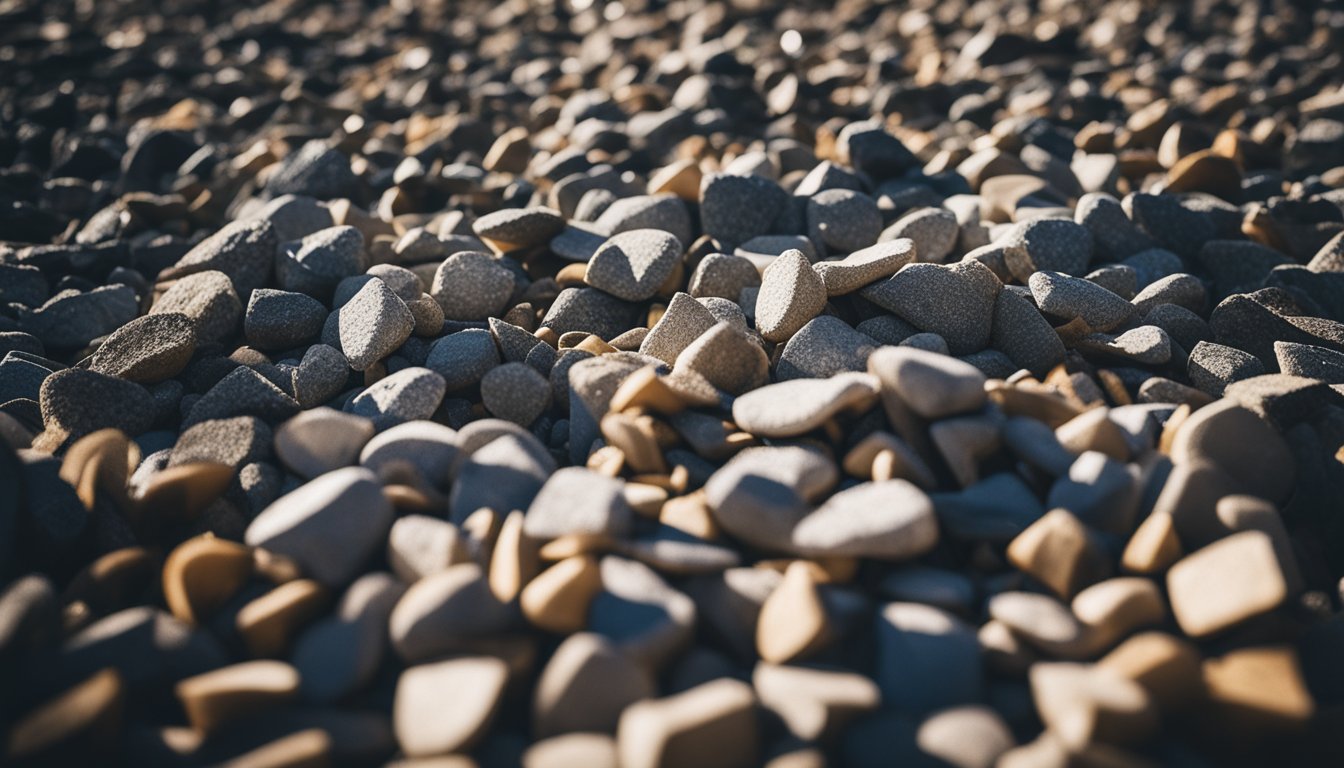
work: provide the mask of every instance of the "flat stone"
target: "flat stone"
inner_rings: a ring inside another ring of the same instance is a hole
[[[1248,353],[1238,349],[1201,340],[1190,352],[1187,365],[1187,370],[1192,384],[1213,396],[1221,396],[1227,385],[1240,380],[1263,374],[1265,370],[1259,359]]]
[[[175,690],[192,726],[201,731],[210,732],[231,721],[259,711],[279,706],[299,695],[299,674],[292,666],[284,662],[271,660],[257,660],[227,666],[186,679],[178,683]]]
[[[801,435],[819,427],[828,420],[844,412],[863,412],[875,402],[877,383],[870,375],[858,373],[844,373],[828,379],[798,379],[760,387],[737,398],[733,405],[733,418],[740,428],[759,436],[777,438]]]
[[[440,375],[423,367],[408,367],[382,378],[354,397],[347,407],[348,412],[370,419],[379,431],[402,423],[431,417],[442,401],[447,386]]]
[[[554,210],[542,207],[528,208],[505,208],[478,217],[472,224],[473,231],[481,237],[518,247],[528,247],[546,243],[561,232],[565,225],[565,218]]]
[[[415,471],[423,481],[434,487],[446,488],[460,454],[458,433],[448,426],[427,420],[412,420],[387,429],[368,440],[358,455],[358,462],[380,476],[393,475],[409,468]]]
[[[415,324],[414,317],[404,303],[381,280],[371,280],[346,304],[338,312],[339,333],[341,348],[352,368],[358,371],[366,370],[396,350],[410,336]]]
[[[852,293],[868,285],[890,276],[915,259],[915,243],[907,238],[899,238],[856,249],[846,249],[852,251],[842,259],[818,262],[812,266],[821,279],[828,296],[832,297]]]
[[[1282,373],[1325,381],[1331,384],[1344,383],[1344,353],[1311,345],[1280,341],[1273,344],[1279,369]]]
[[[792,543],[798,551],[812,555],[864,557],[895,561],[911,559],[931,550],[938,542],[938,525],[932,501],[916,486],[904,479],[859,484],[837,493],[797,523],[792,534]]]
[[[403,671],[398,679],[393,706],[393,723],[398,744],[407,756],[419,757],[466,751],[484,736],[499,709],[509,674],[507,664],[498,658],[487,656],[466,656],[414,666]],[[445,690],[456,691],[455,695],[448,697],[442,695]]]
[[[978,262],[970,261],[945,266],[919,263],[907,265],[887,280],[873,284],[861,290],[860,295],[879,306],[900,316],[920,330],[936,333],[946,339],[953,354],[969,354],[984,348],[989,342],[995,300],[1002,286],[991,270]]]
[[[628,302],[594,288],[567,288],[560,293],[540,324],[555,331],[558,336],[577,331],[593,334],[604,340],[614,338],[638,324],[642,311],[639,304]]]
[[[679,260],[683,249],[682,242],[669,233],[654,229],[636,229],[614,235],[597,250],[589,261],[583,280],[589,285],[626,301],[642,301],[652,297],[671,275]]]
[[[1124,323],[1131,318],[1135,311],[1133,305],[1107,290],[1089,281],[1055,272],[1041,272],[1033,273],[1029,282],[1032,294],[1042,312],[1068,319],[1080,318],[1092,329],[1102,331],[1110,330]]]
[[[186,368],[196,348],[196,327],[194,322],[184,314],[165,312],[141,317],[131,321],[107,337],[90,360],[89,369],[142,384],[153,384],[173,377]]]
[[[586,626],[589,607],[601,588],[600,570],[595,559],[587,555],[576,555],[557,562],[528,582],[519,595],[519,607],[530,624],[546,631],[561,634],[572,634],[580,631]]]
[[[374,475],[366,469],[350,467],[327,473],[277,500],[260,513],[247,527],[245,542],[294,559],[307,574],[331,587],[341,587],[352,579],[374,551],[381,548],[392,522],[393,511]]]
[[[706,497],[715,518],[724,531],[747,542],[764,548],[787,551],[791,547],[792,528],[811,511],[808,501],[828,489],[837,479],[837,470],[829,460],[815,452],[796,447],[764,447],[744,450],[715,472],[705,485]]]

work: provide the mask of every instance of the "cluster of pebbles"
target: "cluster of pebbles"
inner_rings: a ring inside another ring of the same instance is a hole
[[[1330,3],[948,2],[800,4],[560,0],[437,4],[0,2],[0,762],[7,765],[640,767],[1338,765],[1344,760],[1344,251],[1344,13]]]

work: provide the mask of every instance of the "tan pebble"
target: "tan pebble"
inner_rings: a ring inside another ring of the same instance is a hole
[[[774,756],[764,763],[763,768],[826,768],[827,764],[825,754],[818,748],[799,748],[798,749]]]
[[[612,445],[605,445],[590,454],[585,465],[588,469],[608,477],[618,477],[625,466],[625,453],[619,448]]]
[[[1057,428],[1079,414],[1083,409],[1056,393],[1040,388],[1021,386],[1013,386],[991,380],[986,385],[986,391],[991,401],[995,402],[1007,416],[1026,416],[1043,422],[1052,428]]]
[[[297,579],[280,585],[243,606],[239,611],[235,620],[235,626],[250,654],[256,658],[271,658],[280,656],[288,649],[294,637],[301,629],[320,615],[329,602],[329,594],[321,584],[311,579]]]
[[[522,768],[619,768],[616,741],[609,735],[592,733],[571,733],[540,740],[529,746],[522,758]]]
[[[1203,192],[1219,196],[1227,199],[1237,197],[1240,190],[1241,172],[1236,162],[1230,158],[1216,154],[1210,150],[1201,150],[1184,156],[1172,167],[1167,176],[1166,192],[1171,193]]]
[[[129,503],[126,486],[130,471],[140,463],[139,447],[118,429],[103,429],[88,434],[78,440],[66,451],[59,473],[61,478],[74,487],[77,495],[89,511],[93,510],[96,495],[100,493],[114,502],[119,509],[126,509]]]
[[[718,537],[719,530],[704,496],[703,490],[686,496],[670,498],[663,504],[659,513],[659,521],[665,524],[705,540],[712,540]]]
[[[624,455],[625,463],[632,471],[642,473],[658,473],[667,471],[666,463],[656,438],[651,418],[646,416],[638,417],[622,413],[608,413],[601,418],[600,426],[602,434],[609,444],[620,449]]]
[[[1072,513],[1062,508],[1047,513],[1019,534],[1007,547],[1006,556],[1013,565],[1048,587],[1058,596],[1065,599],[1071,598],[1079,589],[1106,577],[1110,571],[1109,557],[1101,548],[1093,535]]]
[[[1016,742],[1007,724],[995,710],[982,705],[965,705],[942,710],[930,716],[920,724],[916,733],[916,743],[922,752],[956,768],[994,768],[999,756],[1015,746]]]
[[[649,670],[616,647],[610,639],[594,633],[580,632],[568,637],[559,645],[537,680],[533,697],[533,734],[538,738],[573,732],[615,733],[622,712],[634,703],[655,695],[657,689]]]
[[[1019,676],[1024,675],[1031,665],[1038,661],[1038,654],[1018,637],[1006,623],[991,619],[980,626],[977,636],[982,655],[989,667],[1005,675]]]
[[[1128,443],[1122,430],[1108,416],[1108,408],[1095,408],[1084,412],[1056,428],[1055,433],[1061,445],[1075,454],[1080,454],[1087,451],[1098,451],[1118,461],[1128,461],[1130,453]]]
[[[752,683],[763,706],[779,715],[793,735],[803,741],[812,742],[835,735],[852,719],[879,706],[882,697],[876,683],[864,675],[840,669],[777,665],[760,661],[753,670]]]
[[[639,408],[667,415],[678,413],[686,407],[686,403],[677,392],[670,387],[657,372],[657,368],[651,365],[637,371],[626,377],[611,399],[610,410],[617,413],[631,409]]]
[[[1139,524],[1126,546],[1121,557],[1121,565],[1127,571],[1143,574],[1155,574],[1166,570],[1183,556],[1183,551],[1176,533],[1172,516],[1164,513],[1153,512]]]
[[[1203,684],[1201,678],[1201,654],[1192,643],[1162,632],[1150,631],[1134,635],[1120,644],[1097,663],[1101,666],[1113,669],[1144,687],[1153,699],[1166,711],[1179,711],[1186,708],[1203,696]]]
[[[200,623],[230,599],[247,582],[253,571],[253,561],[250,548],[206,534],[181,543],[166,559],[163,570],[163,589],[165,601],[171,611],[177,618],[190,623]]]
[[[1273,543],[1290,592],[1297,592],[1303,584],[1293,545],[1279,512],[1271,503],[1256,497],[1244,495],[1228,495],[1218,500],[1215,511],[1219,520],[1229,531],[1236,532],[1251,530],[1258,530],[1269,536]]]
[[[1002,440],[998,423],[988,417],[978,416],[963,416],[939,420],[929,430],[929,436],[946,462],[954,477],[962,488],[971,485],[979,479],[979,463],[997,450]]]
[[[543,544],[539,551],[539,555],[542,560],[553,562],[584,554],[599,552],[610,548],[614,543],[611,538],[603,535],[585,534],[566,534]]]
[[[1244,726],[1278,728],[1299,727],[1306,723],[1315,713],[1315,703],[1305,684],[1295,651],[1291,647],[1269,646],[1235,650],[1221,657],[1205,660],[1203,667],[1203,678],[1209,699],[1223,716],[1228,727]]]
[[[562,560],[544,571],[529,582],[520,594],[520,606],[524,616],[533,625],[544,630],[561,634],[568,634],[582,630],[586,624],[589,605],[602,588],[600,572],[596,561],[591,555],[579,555]]]
[[[783,663],[804,657],[820,649],[829,640],[830,628],[818,588],[818,581],[814,573],[815,566],[797,560],[785,570],[784,578],[762,605],[757,623],[756,640],[757,651],[763,660],[774,663]]]
[[[1161,623],[1167,616],[1165,601],[1157,585],[1151,580],[1139,577],[1118,577],[1095,584],[1078,593],[1071,603],[1071,609],[1090,635],[1089,644],[1094,651],[1110,647],[1118,640],[1141,628]]]
[[[222,765],[232,768],[326,768],[332,764],[333,737],[323,728],[309,728],[280,738],[231,759]]]
[[[193,520],[227,488],[234,478],[235,472],[232,467],[221,463],[199,462],[171,467],[155,473],[139,493],[134,504],[135,509],[130,518],[133,525],[155,529],[173,526],[185,521]]]
[[[1167,572],[1167,586],[1173,612],[1183,632],[1195,638],[1206,637],[1276,608],[1288,598],[1288,587],[1271,538],[1261,531],[1246,531],[1228,536],[1181,559]]]
[[[302,568],[291,557],[271,552],[260,547],[252,549],[253,568],[255,575],[277,585],[289,582],[303,577]]]
[[[298,671],[286,662],[267,660],[244,662],[220,668],[180,681],[175,690],[192,726],[200,731],[208,733],[231,721],[279,706],[297,696],[300,680]]]
[[[670,193],[689,202],[698,202],[702,175],[699,165],[692,159],[683,159],[658,169],[649,177],[648,194]]]
[[[109,753],[102,750],[115,750],[119,741],[124,697],[124,685],[121,675],[113,668],[106,668],[28,713],[8,730],[8,741],[5,749],[6,763],[41,765],[96,765]]]
[[[618,351],[615,347],[609,344],[596,335],[590,335],[572,348],[587,352],[594,355],[600,355],[612,353]]]
[[[504,603],[511,602],[538,571],[538,545],[523,534],[525,513],[516,509],[505,518],[495,542],[490,561],[488,578],[491,591],[497,599]]]
[[[634,704],[622,713],[617,737],[621,768],[731,768],[755,764],[759,750],[754,691],[745,683],[729,678],[720,678],[675,695]]]
[[[926,490],[933,490],[937,483],[932,472],[920,456],[906,443],[895,435],[880,430],[867,436],[852,448],[843,459],[843,467],[846,473],[859,478],[880,481],[895,479],[905,479]]]
[[[1093,743],[1122,744],[1140,743],[1152,735],[1159,723],[1151,700],[1144,688],[1111,668],[1065,662],[1036,663],[1030,670],[1029,679],[1037,710],[1046,726],[1070,751],[1081,750]]]
[[[424,757],[469,750],[486,733],[498,710],[509,674],[505,661],[489,656],[467,656],[408,667],[398,679],[393,706],[393,729],[402,751],[409,757]]]
[[[623,487],[622,492],[627,504],[637,513],[644,517],[655,518],[659,515],[662,507],[669,497],[668,487],[661,483],[649,483],[628,481]]]

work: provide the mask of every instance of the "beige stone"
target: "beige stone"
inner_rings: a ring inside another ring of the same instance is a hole
[[[1093,743],[1124,744],[1140,743],[1152,735],[1158,724],[1157,715],[1146,689],[1112,668],[1066,662],[1037,663],[1031,668],[1029,679],[1037,710],[1048,729],[1071,751],[1080,750]]]
[[[596,560],[590,555],[579,555],[559,561],[530,581],[520,594],[520,608],[530,624],[547,631],[564,634],[580,631],[586,624],[589,605],[602,588],[600,572]]]
[[[720,678],[675,695],[656,700],[643,701],[630,706],[621,715],[617,737],[621,768],[736,768],[755,764],[759,748],[758,726],[755,711],[755,697],[749,685],[730,678]]]
[[[300,679],[298,671],[288,663],[270,660],[259,660],[240,663],[216,669],[181,681],[176,685],[176,693],[192,726],[200,731],[208,733],[231,721],[283,705],[298,695]]]
[[[812,565],[802,561],[795,561],[786,570],[783,579],[762,605],[757,625],[756,646],[760,657],[767,662],[782,663],[805,657],[821,648],[829,638],[830,631],[824,605],[818,590],[818,581]]]
[[[1106,577],[1110,570],[1110,559],[1101,549],[1085,525],[1066,509],[1056,509],[1047,513],[1014,538],[1006,550],[1007,559],[1016,567],[1051,589],[1058,596],[1065,599],[1072,597],[1079,589]]]
[[[1261,531],[1245,531],[1224,538],[1184,558],[1171,568],[1167,575],[1167,586],[1173,612],[1182,631],[1196,639],[1209,636],[1278,607],[1288,596],[1288,586],[1271,538]]]
[[[185,541],[172,551],[165,561],[163,569],[163,587],[164,597],[169,609],[177,618],[190,623],[199,623],[217,610],[243,587],[253,572],[253,561],[250,548],[236,543],[217,538],[209,533]]]
[[[881,695],[876,683],[864,675],[840,669],[778,665],[761,662],[754,669],[752,683],[763,706],[777,714],[795,737],[807,743],[836,735],[851,719],[880,706]]]

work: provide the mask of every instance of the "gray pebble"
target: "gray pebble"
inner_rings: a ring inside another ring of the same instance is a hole
[[[907,238],[915,242],[915,260],[927,263],[941,263],[947,260],[957,242],[960,229],[955,214],[945,208],[921,208],[906,214],[880,233],[879,240],[884,241]]]
[[[639,352],[671,364],[675,363],[678,355],[697,338],[719,321],[714,314],[701,303],[685,293],[679,293],[673,296],[662,316],[645,336],[639,347]]]
[[[739,176],[715,173],[704,176],[700,191],[700,212],[702,231],[729,249],[760,235],[767,234],[779,211],[788,204],[788,195],[774,181],[758,176]]]
[[[691,243],[694,237],[690,213],[684,201],[672,194],[661,194],[630,197],[615,200],[594,220],[597,230],[613,235],[639,229],[656,229],[669,233],[682,244]]]
[[[1087,228],[1070,220],[1039,218],[1016,224],[1003,241],[1008,245],[1018,247],[1025,251],[1030,261],[1031,271],[1047,271],[1060,272],[1071,275],[1085,274],[1092,257],[1094,239]],[[1031,275],[1010,261],[1008,265],[1018,279],[1023,282]]]
[[[310,296],[301,293],[269,289],[258,289],[253,292],[244,319],[244,331],[248,343],[259,350],[282,350],[299,346],[319,335],[326,321],[328,312],[323,304]]]
[[[230,223],[192,248],[170,270],[171,276],[177,278],[208,271],[217,271],[229,277],[238,296],[245,298],[255,289],[265,287],[270,284],[279,241],[274,228],[269,222],[253,220]]]
[[[353,226],[335,226],[320,230],[304,237],[298,243],[289,245],[277,257],[277,274],[281,287],[286,290],[305,293],[326,299],[342,279],[361,273],[366,267],[363,234]]]
[[[500,363],[499,353],[489,331],[478,329],[468,329],[445,336],[433,343],[424,366],[445,378],[447,392],[456,392],[477,384],[486,373]]]
[[[287,194],[304,195],[323,200],[359,197],[360,183],[351,168],[349,160],[337,150],[328,147],[323,141],[315,139],[306,143],[297,151],[285,158],[278,169],[267,179],[266,190],[271,196],[279,196]]]
[[[799,251],[791,250],[784,253],[765,270],[755,309],[756,327],[767,341],[784,342],[821,311],[826,304],[826,289],[820,278],[812,268],[806,256]]]
[[[103,428],[116,428],[133,437],[147,431],[152,426],[156,408],[149,391],[139,384],[89,370],[70,368],[51,373],[41,384],[39,397],[42,419],[46,429],[72,440]]]
[[[530,537],[543,541],[571,534],[622,539],[628,534],[634,515],[623,495],[624,482],[580,467],[566,467],[557,471],[549,477],[527,509],[523,531]]]
[[[693,272],[686,291],[695,298],[718,297],[733,301],[737,301],[743,288],[760,285],[761,275],[755,264],[750,260],[741,256],[716,253],[711,253],[704,257]]]
[[[873,245],[882,229],[882,218],[876,202],[870,197],[860,192],[844,189],[830,189],[818,193],[808,199],[806,212],[808,232],[812,240],[832,252],[848,253]]]
[[[473,224],[473,230],[479,236],[514,246],[525,247],[544,244],[560,233],[565,228],[565,219],[556,211],[542,207],[521,209],[502,209],[479,217]]]
[[[364,371],[393,352],[411,335],[414,326],[414,317],[404,303],[380,280],[371,280],[346,304],[338,312],[338,326],[341,349],[355,370]]]
[[[1194,386],[1216,397],[1221,396],[1225,388],[1231,383],[1267,373],[1258,358],[1239,349],[1202,340],[1190,350],[1187,365],[1187,374]],[[1278,347],[1282,342],[1276,342],[1276,352]]]
[[[1102,287],[1081,278],[1072,277],[1056,272],[1041,271],[1032,275],[1029,282],[1032,294],[1042,311],[1066,319],[1080,317],[1093,329],[1103,331],[1110,330],[1128,321],[1135,312],[1133,305]]]
[[[547,379],[525,363],[509,362],[494,368],[485,374],[481,380],[481,395],[484,406],[493,416],[525,426],[532,424],[550,405],[551,388]]]
[[[442,306],[446,318],[450,320],[482,320],[502,314],[515,287],[516,279],[512,272],[487,253],[466,251],[453,254],[440,265],[435,273],[430,293]]]
[[[89,369],[144,384],[154,383],[174,377],[185,368],[196,348],[195,324],[185,314],[165,312],[141,317],[131,321],[107,337],[90,360]]]
[[[346,410],[351,413],[371,419],[378,430],[383,430],[404,422],[430,418],[443,400],[446,388],[444,378],[433,371],[422,367],[409,367],[388,375],[371,385],[351,400]]]
[[[890,276],[915,259],[915,247],[913,241],[904,238],[881,242],[856,251],[839,260],[817,262],[813,268],[821,278],[828,295],[832,297],[851,293],[879,280]]]
[[[775,374],[780,381],[802,378],[827,378],[843,372],[864,370],[869,356],[878,344],[873,338],[852,328],[842,320],[830,315],[821,315],[809,321],[786,342],[775,366]]]
[[[938,542],[938,526],[932,502],[918,487],[907,481],[897,480],[863,483],[836,493],[797,523],[792,534],[792,542],[797,551],[810,555],[862,557],[893,561],[912,559],[932,549]]]
[[[945,338],[953,354],[968,354],[984,348],[989,343],[995,299],[1003,286],[990,270],[979,262],[968,261],[949,265],[916,263],[907,265],[889,279],[864,288],[859,294],[881,307],[897,314],[920,330],[936,333]]]
[[[350,372],[348,362],[343,354],[335,348],[322,344],[313,344],[305,353],[298,367],[291,373],[293,395],[303,408],[310,408],[329,401],[344,389]]]
[[[560,293],[542,320],[542,326],[551,328],[560,336],[575,330],[596,335],[604,340],[613,338],[639,323],[640,305],[620,299],[595,288],[567,288]]]
[[[600,247],[588,263],[584,280],[589,285],[626,301],[642,301],[653,296],[673,272],[682,253],[682,242],[672,234],[654,229],[635,229],[616,234]]]

